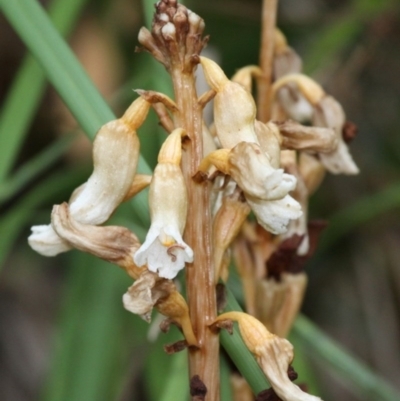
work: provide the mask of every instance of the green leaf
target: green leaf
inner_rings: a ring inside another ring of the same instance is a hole
[[[376,374],[362,362],[350,354],[350,352],[339,345],[322,332],[319,328],[303,315],[299,315],[292,330],[297,339],[309,353],[320,362],[323,362],[330,371],[341,379],[347,384],[347,388],[354,394],[364,400],[371,400],[387,401],[400,400],[400,393],[384,380]]]
[[[38,107],[45,88],[45,73],[32,56],[28,55],[24,60],[14,80],[0,115],[0,149],[2,149],[2,156],[0,159],[0,184],[5,178],[11,169],[29,126]],[[72,30],[78,18],[83,7],[87,0],[54,0],[49,7],[49,15],[55,26],[63,36],[68,36]]]
[[[68,280],[65,289],[63,304],[58,333],[55,343],[54,358],[42,399],[44,401],[62,401],[66,400],[83,401],[106,401],[115,398],[118,391],[118,384],[125,375],[133,342],[141,337],[131,331],[130,343],[126,343],[123,334],[123,327],[126,313],[121,306],[121,294],[125,291],[129,280],[123,272],[119,272],[115,266],[83,253],[72,251],[69,255]]]
[[[8,234],[2,236],[0,243],[0,266],[2,266],[12,246],[21,230],[26,224],[27,221],[32,218],[34,211],[41,203],[50,198],[63,193],[71,187],[71,190],[83,181],[88,174],[88,170],[82,167],[75,170],[64,170],[58,171],[40,183],[33,189],[21,200],[14,205],[0,219],[0,225],[2,232]],[[50,209],[49,211],[49,222],[50,220]]]
[[[35,157],[28,161],[17,170],[14,175],[1,184],[0,182],[0,204],[7,201],[19,191],[23,189],[27,184],[37,177],[57,161],[62,154],[70,147],[77,136],[75,135],[68,135],[60,138],[50,145]]]

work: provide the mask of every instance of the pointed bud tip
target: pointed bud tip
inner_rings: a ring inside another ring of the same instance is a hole
[[[144,122],[148,114],[151,105],[148,101],[141,97],[139,97],[130,105],[121,118],[127,125],[129,125],[132,130],[136,131]]]
[[[211,88],[218,92],[220,92],[229,80],[221,68],[217,63],[210,59],[205,57],[200,57],[200,62],[203,68],[204,74],[207,81]]]

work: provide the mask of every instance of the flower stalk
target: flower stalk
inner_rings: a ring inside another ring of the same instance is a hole
[[[275,36],[276,17],[278,0],[263,0],[262,13],[262,28],[260,54],[260,66],[262,73],[258,81],[258,119],[263,122],[267,122],[270,118],[271,100],[271,94],[272,70]]]

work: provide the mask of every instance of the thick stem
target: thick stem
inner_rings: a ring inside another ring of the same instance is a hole
[[[186,279],[188,303],[194,332],[200,346],[198,350],[189,349],[189,373],[191,378],[197,374],[207,388],[206,401],[219,401],[219,338],[207,327],[216,319],[216,301],[214,281],[214,271],[212,253],[212,222],[209,198],[209,188],[207,183],[198,184],[192,178],[196,172],[203,156],[202,143],[202,108],[198,103],[194,75],[189,73],[182,72],[182,68],[172,68],[171,73],[174,86],[175,98],[179,111],[175,117],[175,127],[181,127],[185,129],[189,139],[185,142],[182,163],[182,168],[187,187],[189,204],[187,221],[184,238],[194,251],[194,262],[186,266]]]
[[[258,119],[263,122],[267,122],[270,118],[271,102],[271,92],[272,70],[273,57],[274,49],[276,17],[277,6],[278,0],[263,0],[262,19],[262,29],[260,55],[260,67],[262,71],[262,76],[259,80],[258,85]]]

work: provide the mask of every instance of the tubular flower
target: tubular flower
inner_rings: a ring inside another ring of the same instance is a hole
[[[213,61],[204,57],[200,57],[200,59],[207,82],[211,88],[217,92],[214,101],[214,122],[218,138],[223,148],[230,149],[240,142],[244,141],[258,143],[254,128],[254,123],[256,115],[256,107],[253,99],[250,93],[240,84],[229,80],[221,68]]]
[[[155,169],[150,186],[149,201],[151,220],[151,226],[144,242],[134,256],[135,263],[139,266],[147,264],[149,271],[158,272],[159,276],[170,279],[174,278],[187,262],[193,262],[193,250],[182,240],[182,235],[186,223],[187,207],[188,202],[186,188],[182,172],[179,165],[181,160],[181,137],[185,132],[181,129],[177,129],[168,136],[161,149],[158,158],[158,164]]]
[[[244,342],[250,351],[256,358],[258,363],[271,384],[274,391],[283,401],[322,401],[319,397],[314,396],[304,392],[288,378],[288,369],[294,358],[293,346],[289,341],[269,332],[262,323],[252,316],[242,312],[228,312],[218,316],[213,325],[217,325],[224,320],[233,320],[238,322],[240,332]]]
[[[213,152],[206,158],[202,162],[199,169],[204,171],[208,169],[209,164],[213,164],[221,171],[225,174],[229,174],[237,183],[242,190],[247,201],[255,214],[260,225],[273,234],[281,234],[285,232],[290,220],[299,218],[302,214],[301,208],[299,203],[287,194],[294,189],[296,185],[296,179],[294,176],[284,173],[282,169],[274,169],[271,165],[268,155],[262,152],[259,145],[255,143],[241,142],[231,150],[223,149]]]
[[[87,182],[79,187],[73,192],[69,204],[69,212],[72,219],[81,224],[98,225],[105,222],[124,199],[130,191],[135,174],[139,155],[139,141],[135,130],[142,125],[148,113],[151,104],[139,97],[131,105],[120,119],[114,120],[102,126],[96,136],[93,146],[93,156],[94,170]],[[38,252],[46,256],[54,256],[62,252],[68,251],[71,247],[69,243],[58,236],[51,225],[32,226],[32,233],[28,239],[30,246]]]

